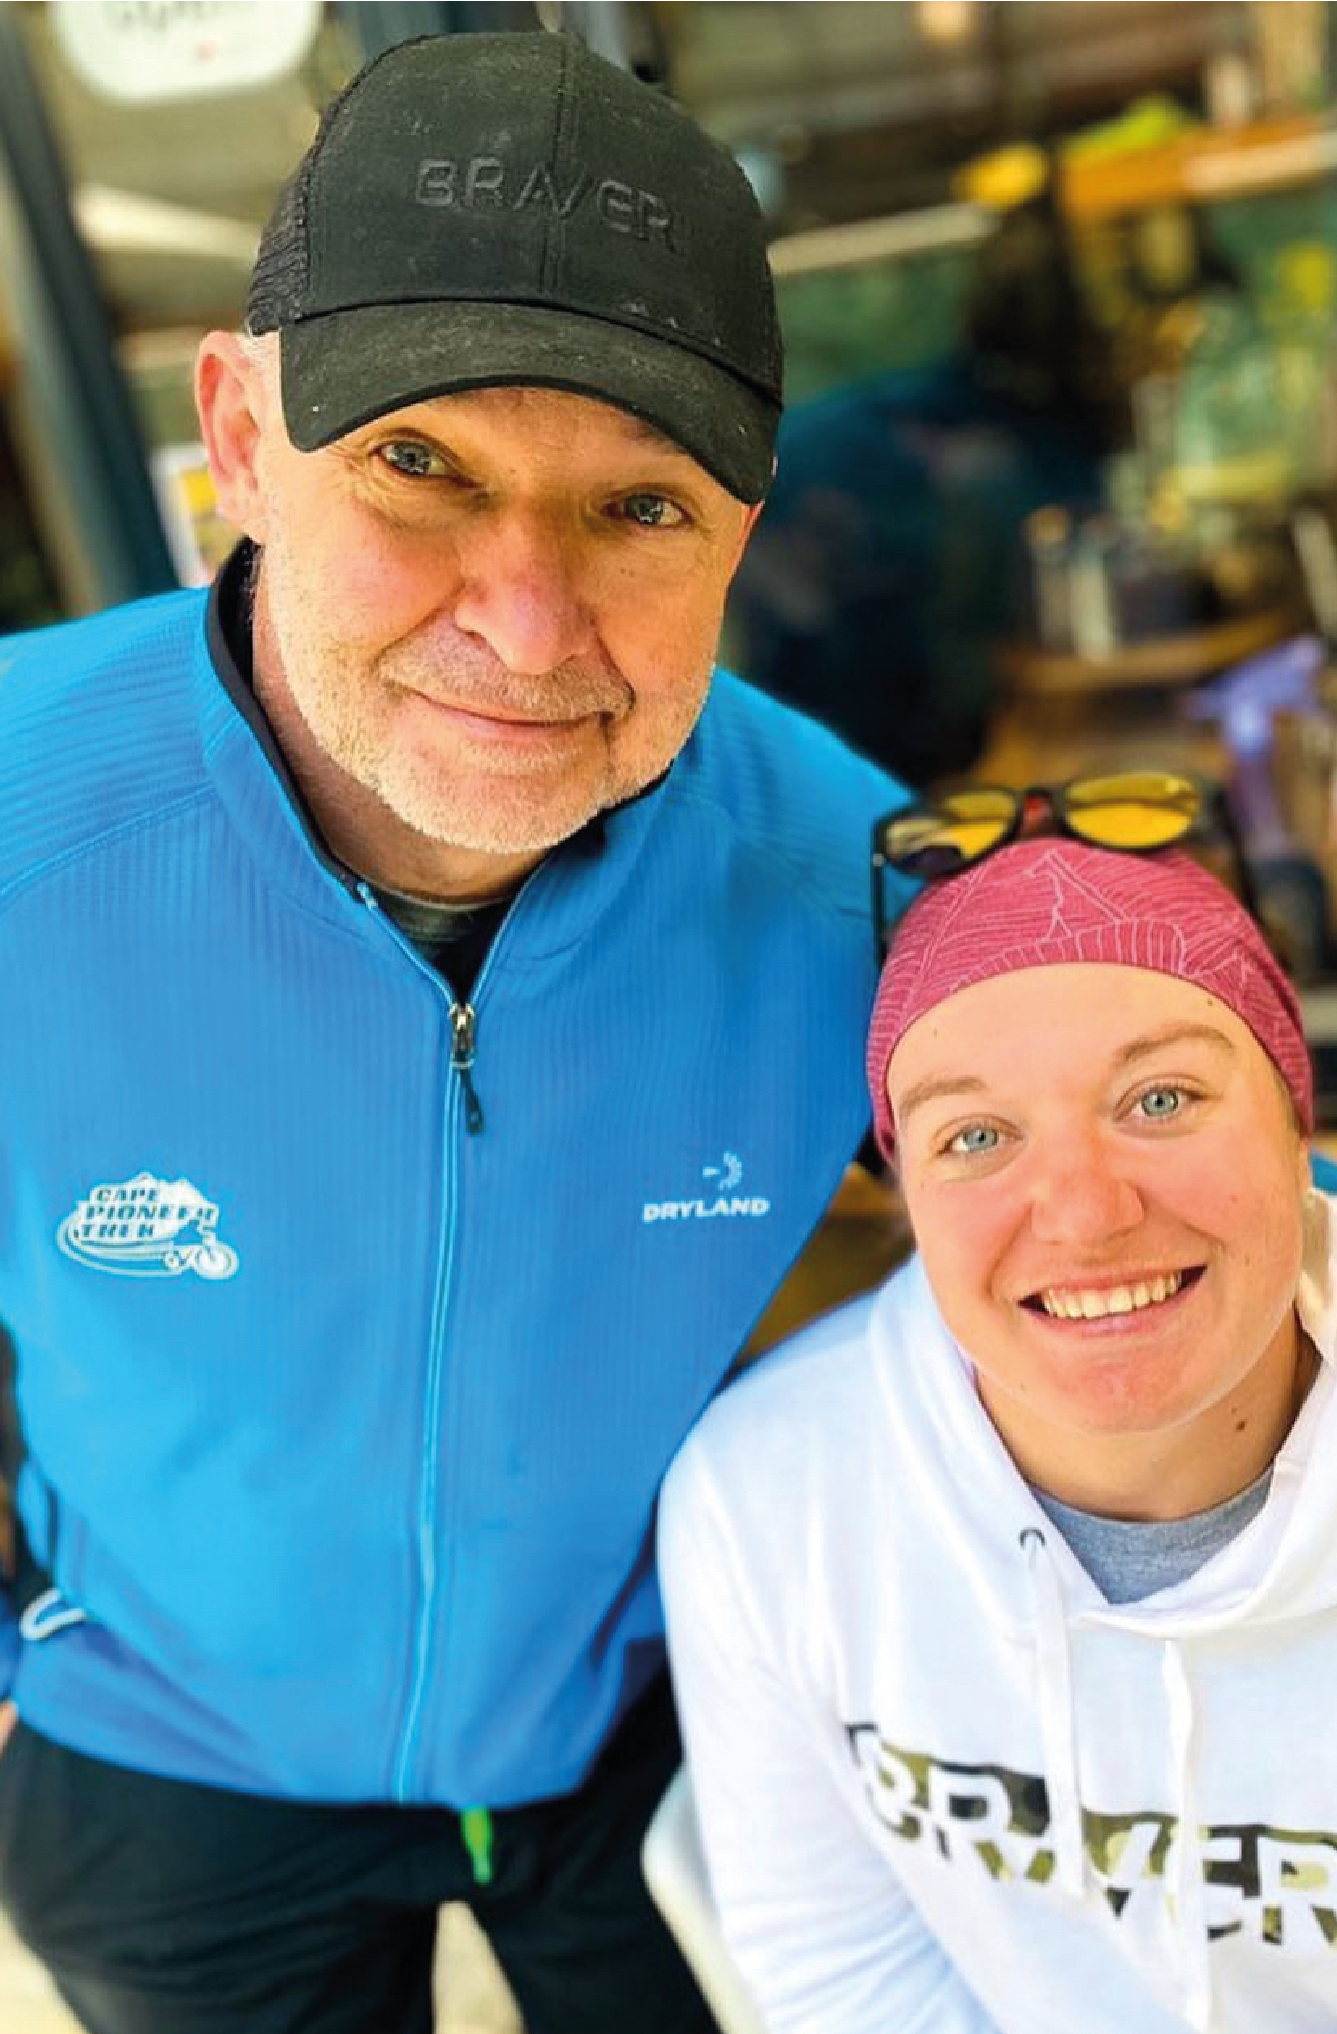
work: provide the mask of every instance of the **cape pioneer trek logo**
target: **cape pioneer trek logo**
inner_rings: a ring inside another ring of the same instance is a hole
[[[56,1236],[60,1249],[74,1260],[113,1274],[142,1277],[177,1277],[188,1271],[212,1282],[232,1277],[239,1265],[238,1253],[215,1234],[220,1210],[185,1177],[168,1182],[143,1171],[127,1182],[96,1185],[61,1224]]]

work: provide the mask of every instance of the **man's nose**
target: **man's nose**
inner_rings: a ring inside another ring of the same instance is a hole
[[[519,674],[543,675],[574,659],[588,658],[598,635],[588,596],[588,573],[582,569],[578,543],[544,516],[519,512],[488,519],[469,539],[463,556],[463,582],[452,613],[457,627],[484,642],[505,667]]]
[[[1105,1239],[1127,1234],[1145,1218],[1145,1203],[1124,1155],[1112,1149],[1107,1139],[1094,1131],[1060,1137],[1032,1154],[1030,1209],[1031,1227],[1038,1241],[1091,1247]]]

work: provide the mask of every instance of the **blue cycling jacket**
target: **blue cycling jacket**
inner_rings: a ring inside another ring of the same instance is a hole
[[[663,1657],[648,1525],[660,1475],[821,1213],[867,1123],[861,1045],[874,982],[867,876],[870,821],[903,793],[815,726],[721,674],[689,747],[657,789],[543,862],[510,909],[465,1012],[359,883],[314,841],[243,693],[211,655],[202,594],[173,595],[9,642],[0,679],[0,1315],[13,1333],[27,1460],[19,1487],[23,1527],[53,1585],[9,1629],[17,1702],[33,1727],[88,1754],[168,1775],[306,1799],[510,1804],[571,1789]]]

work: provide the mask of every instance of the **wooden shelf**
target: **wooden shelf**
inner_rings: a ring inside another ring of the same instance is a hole
[[[1190,685],[1285,640],[1304,626],[1303,617],[1283,609],[1274,610],[1128,645],[1101,657],[1047,651],[1027,645],[1008,644],[999,652],[999,665],[1015,697],[1088,697],[1094,694]]]
[[[1337,170],[1337,126],[1317,115],[1299,114],[1259,121],[1241,127],[1193,130],[1157,146],[1106,157],[1070,155],[1063,161],[1060,186],[1063,209],[1076,223],[1092,222],[1153,206],[1197,202],[1247,195],[1320,181]]]

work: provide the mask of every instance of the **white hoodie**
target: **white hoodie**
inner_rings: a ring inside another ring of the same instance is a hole
[[[1299,1311],[1324,1360],[1314,1387],[1278,1458],[1266,1505],[1240,1535],[1188,1580],[1130,1605],[1110,1606],[1033,1499],[978,1402],[969,1368],[942,1323],[917,1259],[879,1291],[811,1328],[718,1400],[680,1455],[665,1487],[659,1540],[674,1669],[711,1876],[727,1936],[772,2034],[1330,2034],[1337,2025],[1337,1322],[1326,1232],[1332,1205],[1317,1198]]]

